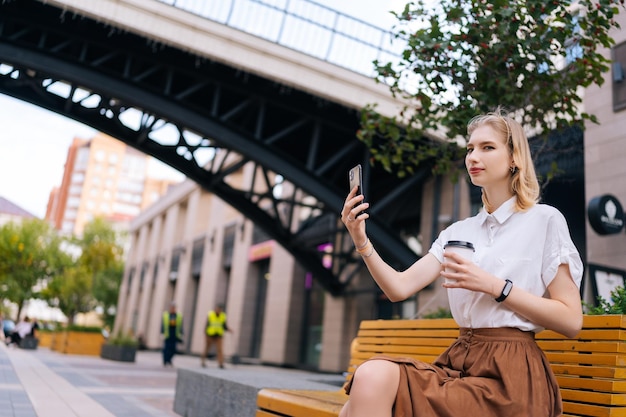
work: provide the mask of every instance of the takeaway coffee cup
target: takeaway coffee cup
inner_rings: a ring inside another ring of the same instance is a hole
[[[463,241],[452,240],[447,242],[444,246],[444,258],[446,253],[456,253],[466,259],[471,260],[474,252],[474,247],[471,242]],[[445,281],[447,283],[453,282],[455,280],[446,278]]]

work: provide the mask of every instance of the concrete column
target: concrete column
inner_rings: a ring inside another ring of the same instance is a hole
[[[135,267],[135,272],[130,287],[130,292],[128,298],[124,319],[125,325],[122,329],[123,332],[132,331],[135,322],[134,318],[138,308],[137,304],[139,295],[140,279],[145,258],[145,254],[147,242],[149,235],[148,225],[143,225],[139,231],[137,242],[137,249],[133,263]]]
[[[223,201],[217,198],[212,198],[208,207],[201,207],[206,211],[201,214],[210,216],[207,228],[207,238],[204,250],[201,274],[198,290],[198,295],[197,308],[195,314],[194,326],[192,330],[197,337],[194,337],[192,342],[191,351],[198,354],[202,353],[205,347],[205,329],[208,311],[215,308],[216,304],[226,302],[226,300],[221,300],[217,299],[217,288],[219,283],[219,279],[223,273],[223,242],[224,236],[223,223],[224,213],[226,205]],[[228,323],[231,319],[230,314],[226,311]],[[226,344],[231,337],[228,334],[225,339]]]
[[[236,331],[233,337],[227,337],[224,348],[225,355],[229,356],[233,354],[243,355],[247,355],[248,350],[251,342],[252,326],[250,318],[254,313],[252,310],[256,293],[256,277],[251,270],[248,258],[248,250],[252,232],[252,223],[241,228],[237,227],[233,252],[233,257],[230,275],[230,285],[227,303],[230,306],[240,306],[236,309],[230,309],[227,313],[229,322]],[[238,221],[240,225],[244,223],[243,216]]]
[[[305,288],[305,272],[281,245],[275,244],[273,248],[270,269],[270,278],[267,289],[261,351],[261,361],[268,363],[298,365],[302,338],[303,311]]]
[[[147,327],[149,322],[148,317],[156,284],[156,274],[162,265],[162,260],[159,259],[159,250],[162,242],[159,238],[161,234],[162,224],[162,217],[158,216],[149,222],[150,232],[148,247],[145,258],[150,262],[144,281],[143,289],[139,303],[139,313],[136,334],[143,335],[144,339],[147,331]]]
[[[177,221],[179,208],[178,205],[173,205],[166,211],[164,224],[161,235],[159,238],[162,243],[161,251],[159,256],[163,256],[164,261],[160,265],[156,283],[155,290],[150,309],[151,313],[148,319],[148,326],[145,335],[149,347],[161,347],[160,337],[161,317],[162,313],[166,310],[171,300],[171,296],[168,292],[168,286],[170,285],[169,274],[171,263],[172,250],[175,243],[174,238],[176,234]]]
[[[127,253],[124,273],[120,287],[118,297],[117,309],[113,333],[119,332],[126,324],[124,319],[126,316],[126,312],[128,308],[128,297],[130,274],[132,269],[135,265],[137,246],[138,233],[133,233],[130,237],[130,241],[129,252]]]
[[[322,371],[335,372],[345,371],[349,362],[350,352],[350,346],[353,336],[350,327],[353,326],[347,303],[345,297],[333,297],[327,293],[325,296],[322,338],[322,344],[323,348],[320,357],[319,369]]]
[[[191,285],[191,265],[194,237],[194,225],[196,220],[198,204],[201,190],[197,188],[189,195],[187,202],[186,210],[180,210],[180,214],[179,224],[183,225],[182,239],[179,243],[184,248],[184,252],[180,256],[178,275],[175,291],[175,297],[178,311],[183,314],[183,322],[184,346],[188,349],[189,343],[192,337],[191,328],[194,313],[193,308],[193,299],[196,295],[194,291],[190,291]]]

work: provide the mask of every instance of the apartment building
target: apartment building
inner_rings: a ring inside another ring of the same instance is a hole
[[[61,185],[51,191],[45,218],[64,234],[80,236],[86,224],[96,217],[103,217],[122,229],[127,228],[130,220],[163,195],[175,181],[151,178],[148,175],[149,157],[115,139],[101,133],[89,139],[75,138],[69,148]]]

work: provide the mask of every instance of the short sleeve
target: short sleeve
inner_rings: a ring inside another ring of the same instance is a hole
[[[444,249],[444,242],[448,242],[450,233],[449,227],[441,231],[438,237],[432,244],[429,250],[429,253],[433,254],[440,263],[444,263],[444,255],[443,257]]]
[[[577,286],[580,287],[584,270],[580,255],[571,238],[566,220],[560,212],[554,209],[554,213],[549,217],[546,232],[546,240],[544,248],[542,271],[542,279],[546,287],[550,284],[555,277],[559,266],[562,264],[567,264],[572,278]]]

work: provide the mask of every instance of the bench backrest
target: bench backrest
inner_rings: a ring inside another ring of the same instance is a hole
[[[613,417],[626,416],[626,316],[616,315],[586,316],[583,321],[583,329],[575,339],[569,339],[553,331],[543,331],[536,335],[537,344],[542,348],[551,364],[560,386],[563,400],[565,414],[574,416]],[[458,338],[458,327],[453,319],[419,319],[415,320],[362,320],[357,336],[352,345],[351,358],[346,379],[351,379],[354,370],[359,364],[377,354],[411,357],[427,362],[431,362]]]

